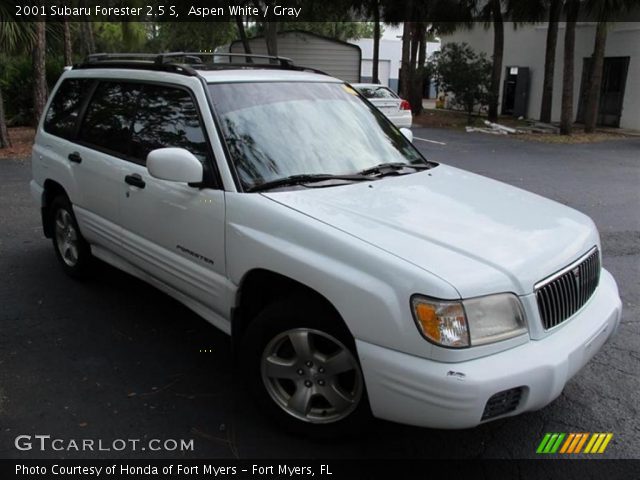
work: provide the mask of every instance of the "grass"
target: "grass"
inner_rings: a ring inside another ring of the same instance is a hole
[[[508,136],[522,140],[555,144],[581,144],[623,139],[628,137],[622,133],[606,132],[598,132],[586,134],[581,126],[574,126],[573,134],[569,136],[549,133],[510,134]],[[468,124],[466,113],[456,111],[437,109],[427,109],[413,119],[413,125],[430,128],[445,128],[463,131]],[[498,124],[514,128],[528,128],[528,123],[524,120],[519,120],[509,116],[499,117]],[[476,127],[487,127],[484,123],[486,116],[474,116],[470,125]],[[482,135],[482,133],[475,132],[469,134]]]

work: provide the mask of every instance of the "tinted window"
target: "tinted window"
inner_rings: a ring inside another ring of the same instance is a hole
[[[91,85],[92,81],[84,79],[70,79],[64,81],[59,87],[46,115],[44,125],[44,129],[49,133],[65,138],[72,138],[75,132],[76,125],[84,97],[86,96]]]
[[[201,126],[197,109],[191,97],[187,91],[180,89],[162,86],[146,85],[140,97],[138,110],[133,128],[131,145],[132,151],[132,156],[144,163],[149,152],[157,148],[178,147],[188,150],[203,162],[206,167],[207,147],[206,140]]]
[[[140,89],[138,85],[134,84],[107,82],[101,82],[98,86],[87,109],[80,132],[80,139],[90,144],[123,154],[127,154],[131,127],[135,112],[137,99]]]

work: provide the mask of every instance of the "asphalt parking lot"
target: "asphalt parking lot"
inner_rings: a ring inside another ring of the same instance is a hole
[[[535,458],[535,449],[545,432],[614,432],[614,437],[603,458],[640,458],[640,443],[640,331],[640,138],[585,145],[549,145],[487,135],[415,128],[414,136],[441,143],[414,141],[429,158],[480,173],[557,200],[585,212],[594,219],[602,235],[604,263],[618,281],[625,311],[619,333],[568,385],[562,395],[547,408],[464,431],[441,431],[377,422],[371,435],[321,443],[287,435],[263,418],[234,383],[229,341],[226,336],[184,307],[153,288],[106,265],[100,265],[93,280],[81,284],[66,277],[58,265],[49,241],[42,236],[38,211],[29,196],[30,165],[28,160],[0,160],[0,443],[0,458],[86,457],[90,458],[137,457],[281,458],[302,457],[327,458]],[[65,439],[195,439],[193,452],[63,452],[17,451],[13,439],[21,434],[45,434]]]

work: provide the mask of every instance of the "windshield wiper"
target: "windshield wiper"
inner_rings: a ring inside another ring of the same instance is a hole
[[[354,174],[356,175],[343,175],[321,174],[298,174],[262,183],[251,187],[246,190],[248,192],[255,192],[267,190],[285,186],[304,184],[307,183],[320,182],[328,180],[363,181],[370,180],[372,179],[364,175]]]
[[[432,168],[432,166],[427,164],[410,164],[399,162],[391,162],[389,163],[383,163],[370,168],[365,169],[358,172],[358,175],[362,175],[366,176],[368,175],[377,174],[382,176],[395,173],[402,169],[409,168],[417,170],[426,170]]]

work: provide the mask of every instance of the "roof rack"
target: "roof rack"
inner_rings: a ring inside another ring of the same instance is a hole
[[[311,68],[296,66],[291,59],[286,57],[252,54],[205,52],[170,52],[161,54],[147,53],[98,53],[88,55],[83,63],[75,66],[74,69],[99,68],[122,68],[167,71],[190,76],[198,76],[197,70],[240,69],[255,68],[266,69],[281,69],[313,72],[326,75],[327,73]],[[228,60],[224,62],[216,61],[216,57],[221,57]],[[259,62],[254,63],[254,58]],[[242,63],[236,60],[244,60]]]

